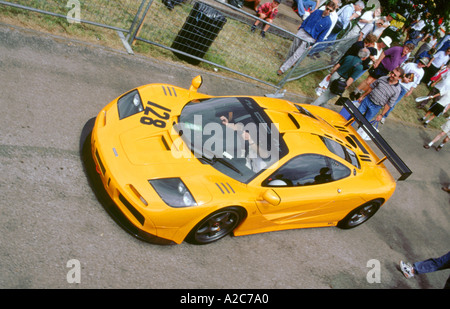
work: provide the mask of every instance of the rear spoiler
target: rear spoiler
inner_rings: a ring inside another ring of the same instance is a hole
[[[349,99],[344,97],[340,97],[336,103],[336,105],[343,105],[345,109],[349,112],[352,117],[344,126],[349,126],[355,121],[359,124],[372,140],[375,144],[382,152],[386,156],[376,164],[379,164],[388,159],[393,165],[401,175],[398,180],[405,180],[413,173],[395,152],[387,142],[383,138],[377,131],[361,113],[355,105]]]

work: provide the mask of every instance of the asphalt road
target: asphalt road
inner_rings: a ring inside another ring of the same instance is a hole
[[[442,255],[450,249],[450,214],[449,195],[441,190],[441,184],[450,182],[449,170],[450,147],[439,152],[423,149],[422,144],[435,136],[439,131],[408,126],[390,119],[380,131],[414,172],[407,181],[400,182],[392,199],[367,223],[355,229],[346,231],[335,228],[321,228],[276,232],[240,237],[228,237],[208,246],[196,246],[185,243],[177,246],[158,246],[139,241],[122,230],[102,208],[88,184],[80,157],[79,146],[81,132],[86,122],[111,100],[135,86],[155,82],[164,82],[189,88],[191,79],[202,72],[197,69],[128,54],[124,51],[110,49],[37,32],[0,24],[1,135],[0,140],[0,288],[166,288],[275,289],[346,288],[369,289],[404,288],[442,288],[450,271],[442,271],[406,280],[396,267],[400,259],[415,261]],[[229,78],[222,78],[219,74],[204,73],[202,92],[219,95],[237,94],[264,95],[272,90]],[[75,268],[72,260],[79,261],[80,277],[71,277]]]

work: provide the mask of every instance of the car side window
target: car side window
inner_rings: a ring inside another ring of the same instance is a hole
[[[328,157],[316,154],[305,154],[296,157],[290,160],[263,182],[263,186],[306,186],[326,183],[338,180],[347,177],[351,174],[351,170],[349,168],[337,161]]]

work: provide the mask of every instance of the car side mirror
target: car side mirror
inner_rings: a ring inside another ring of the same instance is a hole
[[[189,91],[193,91],[197,92],[197,90],[201,87],[203,80],[202,82],[202,77],[201,75],[197,75],[192,81],[191,85],[189,89]]]
[[[276,206],[280,204],[281,200],[279,196],[274,190],[270,189],[269,189],[265,191],[262,196],[263,200],[264,200],[274,206]]]

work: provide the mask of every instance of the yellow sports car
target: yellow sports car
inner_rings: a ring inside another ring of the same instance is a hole
[[[179,244],[185,241],[196,244],[209,244],[231,233],[236,236],[289,229],[330,226],[337,226],[345,229],[357,226],[368,220],[394,193],[396,181],[383,163],[387,157],[400,172],[402,181],[412,173],[349,101],[344,99],[344,105],[353,117],[349,120],[329,109],[309,105],[299,104],[276,98],[235,96],[214,97],[196,92],[201,84],[201,76],[193,79],[189,90],[166,84],[150,84],[133,89],[108,104],[97,116],[87,147],[92,166],[91,181],[100,184],[106,207],[119,223],[137,237],[153,243],[166,244]],[[364,128],[385,155],[381,160],[351,125],[355,121]]]

